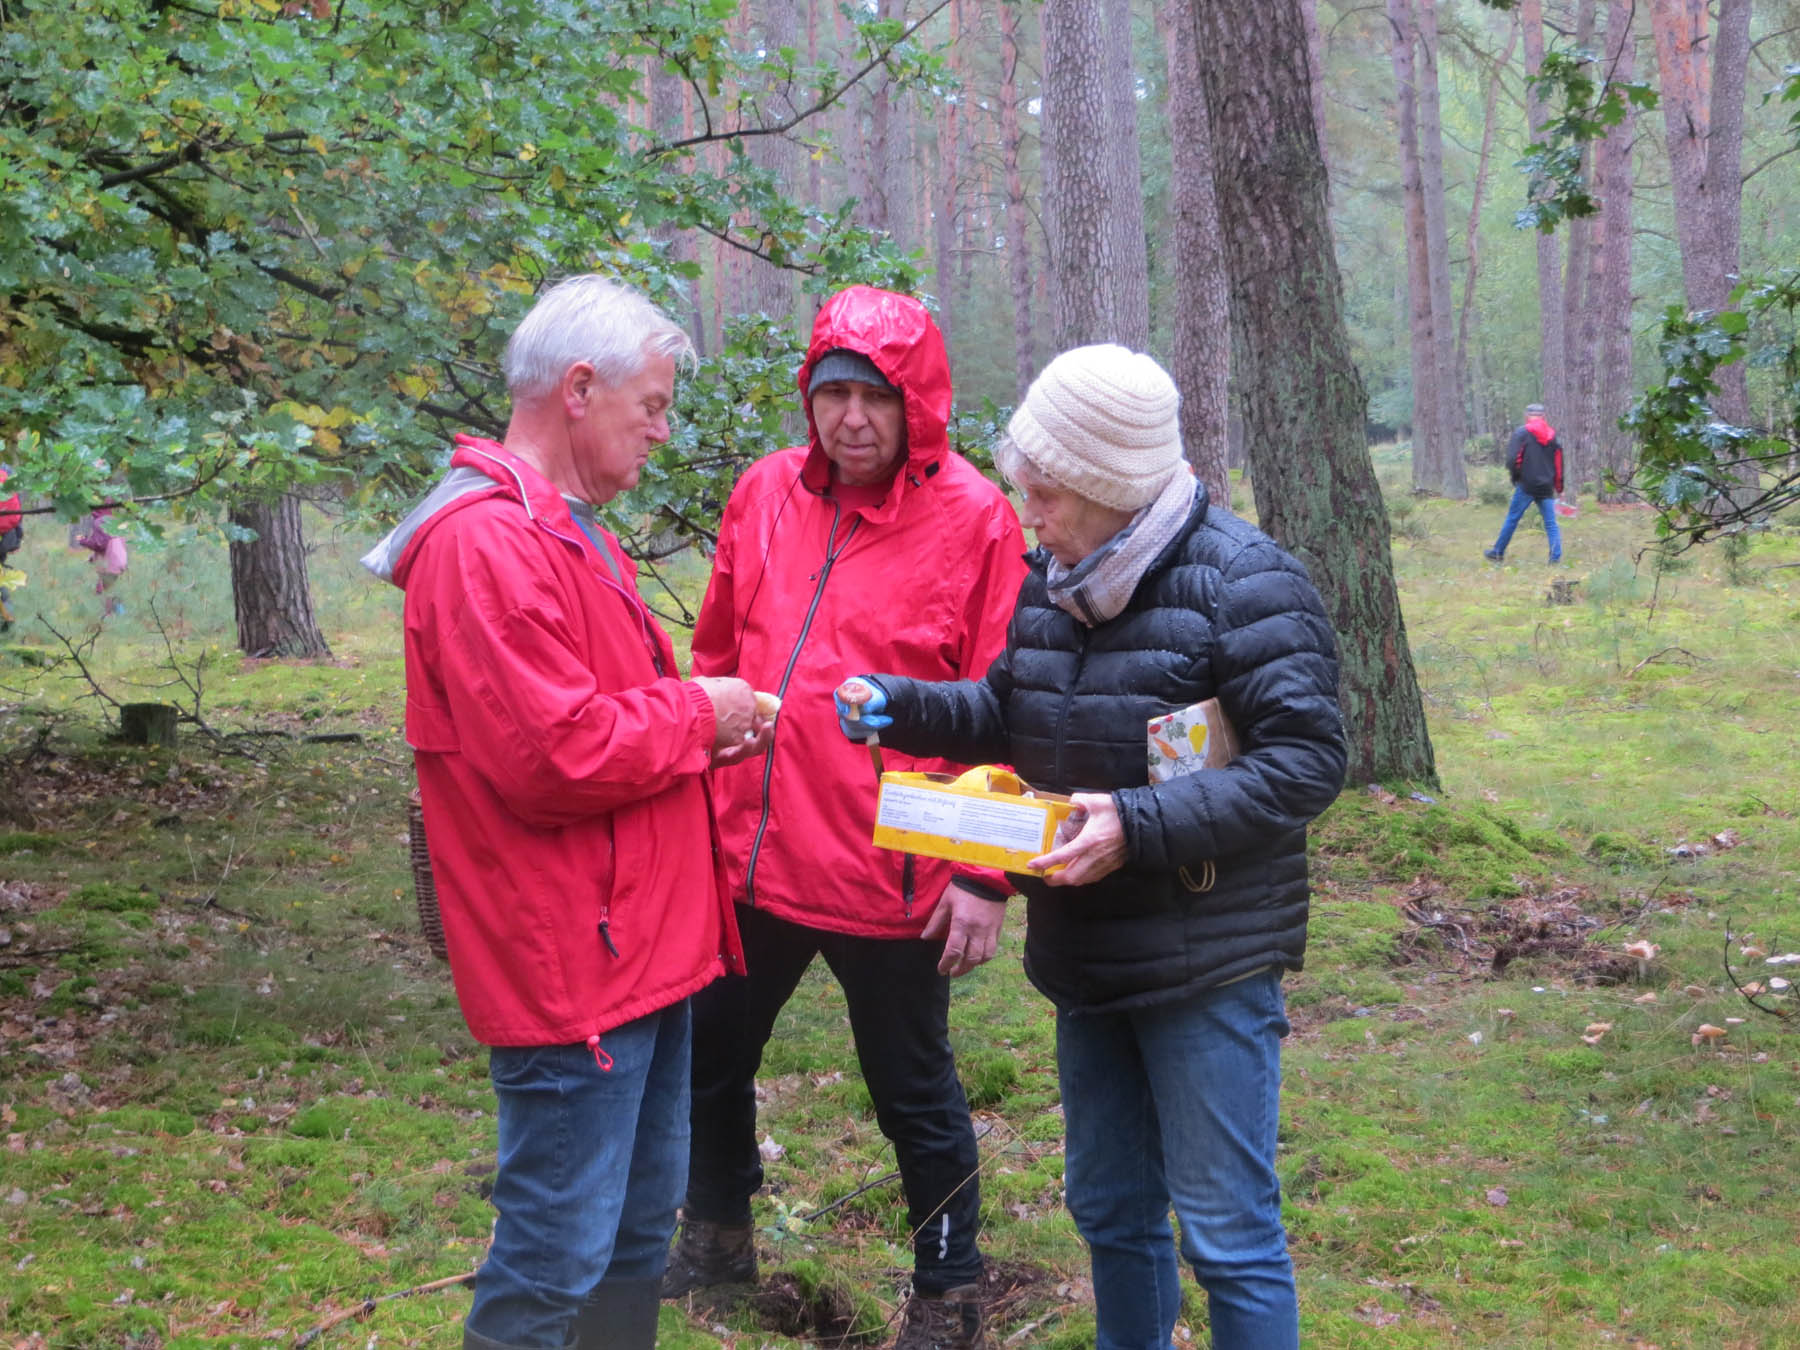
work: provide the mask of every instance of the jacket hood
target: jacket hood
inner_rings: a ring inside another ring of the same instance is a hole
[[[374,575],[404,590],[412,543],[430,520],[475,494],[503,495],[521,503],[529,519],[535,520],[572,542],[577,529],[559,492],[539,474],[496,441],[459,433],[454,438],[455,447],[450,470],[389,534],[359,560]]]
[[[1540,444],[1548,444],[1555,436],[1555,431],[1542,415],[1534,415],[1527,418],[1524,425]]]
[[[859,284],[834,295],[818,313],[806,356],[797,372],[797,384],[806,408],[810,450],[802,476],[809,487],[821,491],[829,481],[829,470],[806,396],[813,365],[830,350],[841,347],[865,355],[903,395],[907,438],[905,469],[894,477],[897,488],[907,479],[921,481],[937,472],[949,450],[947,430],[953,397],[947,352],[941,332],[924,304],[911,297]]]

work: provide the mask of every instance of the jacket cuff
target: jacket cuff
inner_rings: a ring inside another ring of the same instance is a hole
[[[1004,880],[1004,874],[997,869],[969,867],[965,865],[952,865],[952,883],[993,902],[1006,903],[1014,892],[1014,888]]]
[[[717,735],[717,720],[711,699],[700,685],[691,680],[684,681],[682,686],[695,716],[696,729],[699,734],[699,748],[709,753]]]

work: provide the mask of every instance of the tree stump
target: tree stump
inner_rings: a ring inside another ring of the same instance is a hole
[[[127,744],[173,746],[176,742],[176,729],[179,709],[170,705],[154,703],[128,703],[120,706],[121,737]]]

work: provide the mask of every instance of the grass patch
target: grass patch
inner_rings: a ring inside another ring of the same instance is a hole
[[[1469,503],[1412,498],[1405,457],[1382,452],[1377,470],[1404,507],[1393,554],[1443,782],[1343,797],[1314,831],[1315,898],[1306,971],[1287,982],[1291,1021],[1279,1158],[1308,1346],[1781,1345],[1800,1321],[1800,1268],[1784,1198],[1799,1187],[1800,1095],[1791,1027],[1750,1009],[1736,987],[1780,972],[1765,957],[1800,949],[1792,859],[1800,853],[1800,805],[1790,767],[1799,544],[1791,530],[1760,535],[1730,559],[1701,550],[1675,568],[1637,564],[1649,516],[1586,504],[1564,533],[1578,604],[1553,607],[1529,532],[1503,568],[1482,561],[1504,505],[1503,473],[1476,468]],[[18,701],[0,722],[0,751],[42,745],[12,776],[0,888],[0,1132],[7,1141],[0,1326],[49,1346],[289,1344],[337,1308],[474,1269],[488,1241],[494,1129],[485,1055],[464,1030],[444,971],[414,930],[404,838],[407,762],[394,594],[354,575],[358,539],[316,534],[315,590],[334,661],[289,665],[236,659],[222,549],[190,539],[145,544],[126,579],[127,623],[110,622],[93,655],[102,680],[155,682],[163,655],[147,617],[153,599],[186,659],[210,651],[207,713],[223,730],[357,731],[361,742],[318,747],[266,735],[144,752],[110,744],[60,672],[31,606],[76,632],[92,595],[60,555],[34,559],[7,668]],[[911,1255],[893,1161],[857,1072],[841,995],[822,967],[807,974],[778,1027],[762,1068],[759,1129],[782,1149],[755,1204],[767,1275],[755,1296],[721,1307],[665,1306],[659,1343],[682,1348],[872,1342],[891,1333]],[[1052,1016],[1021,974],[1022,915],[1013,914],[996,961],[953,984],[952,1037],[981,1138],[984,1238],[995,1339],[1039,1350],[1093,1344],[1087,1257],[1065,1210]],[[469,1293],[458,1287],[390,1302],[320,1345],[455,1346]],[[1193,1344],[1206,1342],[1204,1297],[1184,1278],[1182,1325]],[[705,574],[691,559],[674,568],[692,598]],[[1694,1044],[1705,1022],[1730,1034]]]

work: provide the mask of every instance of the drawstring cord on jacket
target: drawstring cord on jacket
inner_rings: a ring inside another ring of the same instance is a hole
[[[592,1034],[586,1039],[586,1043],[594,1055],[596,1064],[602,1072],[610,1072],[614,1062],[612,1057],[601,1048],[599,1034]]]

